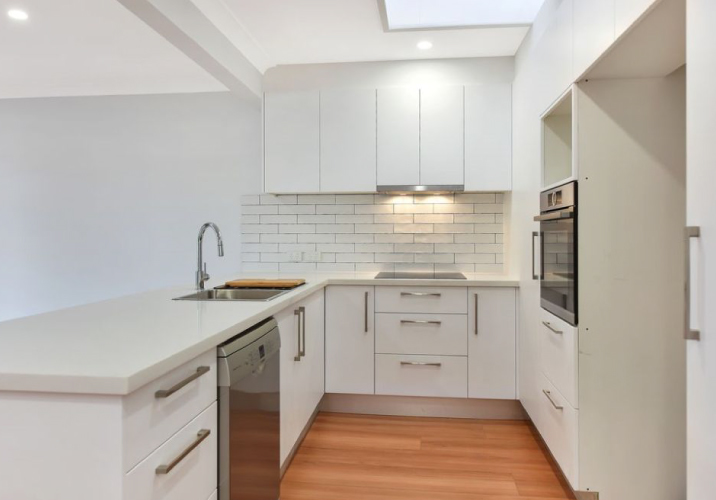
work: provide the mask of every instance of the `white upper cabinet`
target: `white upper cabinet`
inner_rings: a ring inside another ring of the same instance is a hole
[[[464,174],[464,87],[460,86],[423,87],[420,91],[420,185],[464,185]]]
[[[266,93],[264,103],[265,156],[265,191],[271,193],[316,193],[320,190],[319,175],[319,91],[302,91],[300,92],[288,92]]]
[[[320,192],[376,192],[376,89],[348,89],[320,91]]]
[[[635,22],[654,4],[660,0],[614,0],[614,13],[616,36],[619,37]]]
[[[386,88],[377,90],[377,173],[378,185],[415,185],[420,184],[420,91],[416,88]]]
[[[472,85],[465,87],[465,191],[510,191],[512,186],[512,95],[511,84],[497,84]]]
[[[574,0],[573,12],[574,32],[574,77],[579,78],[609,47],[615,41],[615,23],[614,18],[615,0]]]

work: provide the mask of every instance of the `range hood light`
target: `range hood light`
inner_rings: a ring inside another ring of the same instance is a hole
[[[464,192],[464,185],[383,185],[377,187],[377,191],[381,193],[396,194],[403,195],[413,193],[438,194],[446,194],[458,192]]]

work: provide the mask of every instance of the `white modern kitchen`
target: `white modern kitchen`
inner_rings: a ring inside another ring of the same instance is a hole
[[[0,0],[0,277],[0,500],[713,500],[716,487],[716,310],[709,306],[716,297],[716,198],[713,194],[716,118],[716,3],[711,0],[72,0]]]

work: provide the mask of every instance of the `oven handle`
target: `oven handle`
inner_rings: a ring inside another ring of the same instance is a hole
[[[574,218],[575,214],[574,215],[575,210],[574,207],[569,207],[569,208],[555,212],[551,212],[543,215],[535,216],[533,221],[548,221],[564,219]]]

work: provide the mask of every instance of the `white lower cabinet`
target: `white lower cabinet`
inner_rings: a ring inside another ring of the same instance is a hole
[[[215,491],[217,486],[217,403],[215,402],[141,462],[124,477],[124,500],[192,500],[205,499]]]
[[[454,355],[467,356],[467,316],[451,314],[417,314],[395,313],[381,313],[376,315],[376,353],[399,354]]]
[[[573,407],[578,408],[578,329],[550,313],[542,309],[540,339],[540,355],[542,371],[550,381],[566,398]]]
[[[324,393],[324,292],[320,291],[275,315],[279,328],[281,339],[281,460],[282,464],[291,452],[321,399]]]
[[[374,394],[374,356],[375,352],[374,287],[342,286],[330,286],[326,292],[326,367],[326,385],[325,389],[327,393]]]
[[[383,354],[376,354],[376,394],[387,395],[439,397],[467,398],[467,356],[426,356]]]
[[[468,316],[468,394],[470,398],[499,399],[516,399],[516,290],[511,288],[469,288],[468,293],[468,300],[470,304]]]

